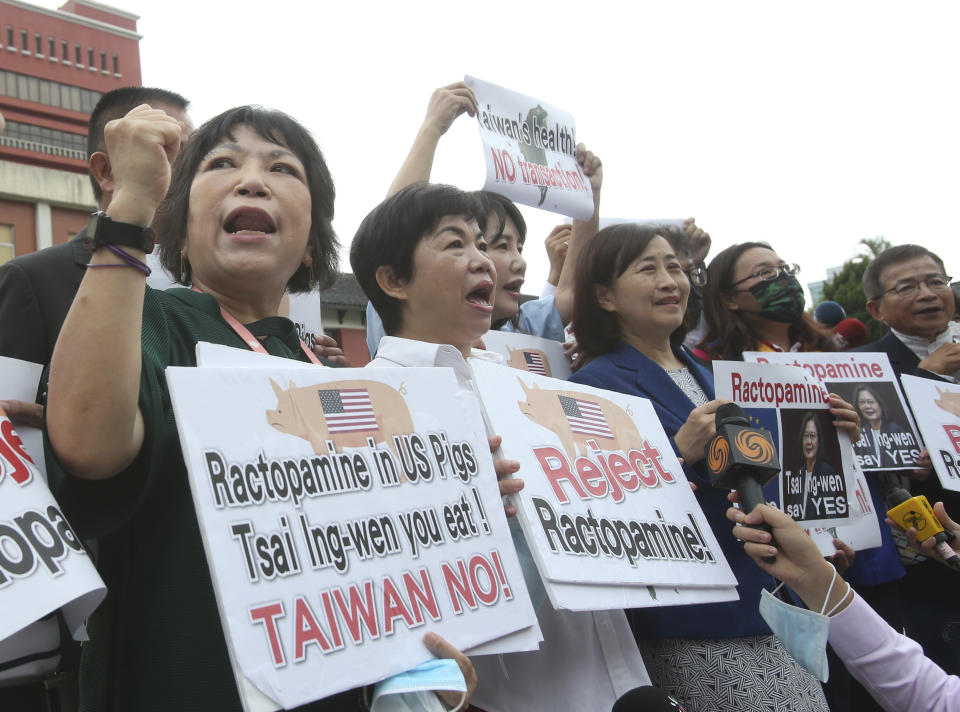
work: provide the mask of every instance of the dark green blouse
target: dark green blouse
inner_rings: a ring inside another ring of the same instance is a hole
[[[83,646],[80,675],[82,712],[198,711],[209,712],[237,712],[241,709],[202,543],[164,373],[166,366],[195,366],[195,345],[199,340],[246,349],[244,342],[221,317],[219,305],[211,296],[184,289],[157,291],[147,288],[143,312],[142,365],[139,404],[146,425],[143,447],[134,462],[117,476],[101,481],[80,480],[64,472],[48,445],[45,453],[51,482],[60,482],[56,494],[71,524],[82,538],[96,540],[98,568],[109,589],[107,597],[88,622],[90,640]],[[304,357],[292,322],[278,316],[246,325],[270,354],[300,360]],[[353,690],[313,704],[303,709],[331,712],[362,709],[360,690]]]

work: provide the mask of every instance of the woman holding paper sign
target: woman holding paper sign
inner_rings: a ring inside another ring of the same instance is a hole
[[[671,345],[671,334],[682,326],[690,285],[671,240],[675,235],[665,226],[622,224],[602,229],[587,247],[577,271],[574,322],[581,355],[573,381],[650,399],[678,455],[684,458],[687,477],[698,485],[696,495],[738,580],[739,601],[688,606],[681,609],[666,607],[631,611],[632,625],[654,685],[669,691],[692,709],[782,710],[827,710],[819,683],[796,663],[777,642],[758,612],[761,589],[773,587],[773,579],[757,569],[726,530],[727,500],[723,491],[712,488],[701,467],[706,444],[715,432],[714,414],[721,401],[714,400],[713,374],[684,351]],[[831,402],[833,415],[854,426],[855,414],[838,399]],[[763,665],[742,665],[746,660],[763,661]]]
[[[283,113],[241,106],[217,116],[195,132],[173,167],[170,160],[180,146],[182,124],[144,104],[106,127],[105,135],[113,160],[114,199],[90,231],[96,249],[56,345],[50,369],[46,430],[51,481],[62,481],[58,497],[78,533],[97,540],[99,565],[110,594],[91,619],[81,665],[82,710],[191,709],[237,711],[241,706],[210,578],[164,374],[166,366],[195,366],[195,345],[200,340],[302,360],[316,360],[299,339],[291,321],[275,316],[284,291],[306,291],[336,275],[337,241],[332,226],[334,191],[332,179],[316,143],[302,126]],[[145,287],[144,253],[152,247],[151,222],[156,226],[162,264],[194,288],[157,291]],[[314,710],[361,710],[361,693],[355,689],[309,705]],[[432,634],[425,641],[437,655],[456,658],[469,682],[467,698],[476,682],[468,659]]]

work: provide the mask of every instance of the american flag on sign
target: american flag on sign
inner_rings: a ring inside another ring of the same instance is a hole
[[[377,430],[377,421],[368,392],[365,388],[336,390],[332,389],[318,391],[328,430],[330,434]]]
[[[601,407],[596,403],[580,398],[558,395],[564,413],[571,428],[572,432],[600,437],[613,438],[614,436],[603,414]]]
[[[534,351],[523,351],[524,360],[528,371],[536,373],[545,376],[549,375],[547,371],[543,356],[540,352]]]

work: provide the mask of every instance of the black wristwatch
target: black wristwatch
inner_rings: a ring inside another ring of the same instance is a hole
[[[92,240],[94,249],[111,244],[130,247],[142,250],[146,253],[152,253],[155,235],[152,228],[128,223],[117,222],[113,220],[104,211],[98,211],[92,214],[87,226],[87,237]]]

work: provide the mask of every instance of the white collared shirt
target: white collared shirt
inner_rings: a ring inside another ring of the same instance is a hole
[[[556,712],[560,710],[610,710],[618,698],[631,689],[651,683],[623,610],[576,612],[555,609],[546,601],[536,613],[544,639],[537,651],[496,655],[477,655],[472,658],[479,680],[472,702],[488,712]],[[472,390],[472,373],[461,352],[451,345],[441,345],[388,336],[381,339],[376,357],[367,367],[452,367],[462,388]],[[474,349],[470,357],[503,364],[504,358],[496,353]]]
[[[930,341],[922,337],[904,334],[894,329],[891,329],[895,336],[903,342],[921,361],[944,345],[950,343],[960,342],[960,325],[956,322],[950,322],[946,330]],[[958,382],[960,371],[956,371],[951,374],[938,374],[954,382]]]

